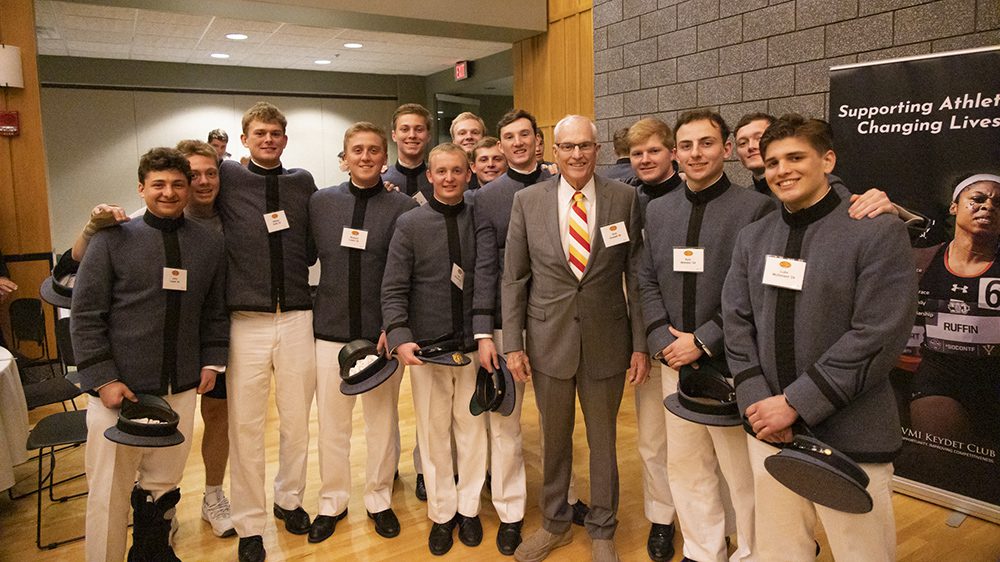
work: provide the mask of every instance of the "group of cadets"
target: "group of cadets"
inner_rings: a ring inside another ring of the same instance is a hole
[[[893,560],[895,540],[889,489],[892,455],[899,447],[898,425],[887,384],[888,367],[905,342],[915,289],[901,221],[877,215],[899,214],[880,190],[853,196],[831,172],[835,158],[826,122],[749,113],[732,132],[740,162],[753,173],[754,187],[737,187],[723,171],[734,145],[723,117],[709,110],[683,113],[674,127],[650,117],[613,134],[618,163],[596,177],[596,127],[586,118],[568,115],[553,130],[557,168],[541,161],[541,133],[531,113],[513,109],[499,121],[494,139],[478,116],[464,112],[451,123],[452,141],[430,149],[431,114],[419,104],[403,104],[393,114],[390,135],[374,123],[356,122],[344,133],[342,162],[351,179],[319,191],[310,172],[282,165],[288,123],[277,107],[261,101],[244,113],[241,140],[251,155],[246,166],[226,158],[226,132],[149,151],[140,161],[138,190],[146,207],[130,219],[119,206],[97,205],[73,252],[82,262],[73,299],[72,334],[83,385],[89,391],[87,560],[121,560],[125,555],[129,503],[136,511],[130,559],[174,560],[170,529],[191,439],[196,394],[203,394],[205,489],[202,514],[217,536],[239,535],[239,561],[264,561],[267,514],[265,431],[272,376],[278,415],[279,450],[271,510],[288,532],[318,543],[332,536],[350,500],[352,414],[357,397],[341,392],[339,354],[352,340],[367,339],[400,364],[387,381],[362,394],[365,435],[364,505],[377,534],[390,539],[402,531],[391,504],[401,450],[397,399],[405,365],[409,373],[416,417],[416,495],[427,502],[430,553],[449,552],[456,526],[461,543],[471,547],[481,543],[480,494],[486,484],[498,516],[497,550],[522,561],[539,561],[572,539],[570,523],[587,527],[595,560],[618,560],[613,541],[618,501],[615,420],[626,381],[634,386],[648,556],[655,561],[671,560],[677,517],[686,561],[806,560],[815,554],[814,521],[821,518],[837,560]],[[804,425],[862,464],[876,508],[866,515],[845,514],[812,504],[784,488],[763,469],[763,459],[793,437],[792,422]],[[732,375],[744,426],[716,427],[685,420],[664,409],[663,398],[676,392],[682,367],[706,367]],[[133,448],[103,439],[123,402],[141,393],[163,395],[179,415],[184,445],[161,449]],[[526,381],[533,381],[540,416],[544,465],[541,527],[521,541],[527,493],[520,418]],[[507,356],[517,399],[511,414],[469,412],[479,367],[496,372]],[[572,429],[577,394],[583,407],[590,450],[591,506],[577,497],[572,472]],[[304,511],[310,410],[314,396],[318,407],[320,488],[316,518]],[[795,286],[774,287],[766,281],[772,256],[803,261],[808,268]],[[449,367],[421,360],[420,347],[442,340],[472,362]],[[319,259],[319,286],[310,291],[307,268]],[[220,486],[229,456],[232,506]],[[167,271],[180,269],[186,277],[183,286],[168,286]],[[388,136],[397,146],[398,162],[388,163]],[[678,250],[695,256],[679,265]]]

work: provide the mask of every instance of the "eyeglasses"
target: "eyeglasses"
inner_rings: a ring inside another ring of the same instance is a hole
[[[575,149],[579,148],[581,152],[589,152],[593,150],[597,147],[597,143],[589,141],[578,143],[557,143],[556,146],[561,152],[568,153],[572,153]]]

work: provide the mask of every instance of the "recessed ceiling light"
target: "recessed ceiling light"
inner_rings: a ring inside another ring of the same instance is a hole
[[[230,54],[220,53],[213,53],[210,55],[212,58],[221,59],[226,59],[230,58]]]
[[[332,60],[321,59],[319,60],[315,60],[314,63],[318,65],[326,65],[331,64]]]
[[[363,47],[362,43],[350,42],[348,43],[344,43],[343,47],[350,49],[358,49]]]
[[[239,41],[248,39],[248,35],[241,33],[230,33],[225,36],[227,39]]]

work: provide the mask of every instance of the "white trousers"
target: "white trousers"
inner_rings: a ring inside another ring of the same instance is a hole
[[[345,344],[316,339],[315,343],[317,374],[317,401],[319,429],[318,444],[321,481],[319,504],[319,515],[337,516],[347,509],[351,486],[351,464],[350,460],[353,413],[358,397],[363,405],[365,429],[366,472],[364,502],[368,512],[377,513],[390,508],[393,480],[400,454],[398,434],[399,430],[398,401],[402,370],[402,366],[388,379],[375,388],[360,395],[348,396],[340,392],[341,377],[338,356]]]
[[[484,419],[471,415],[469,404],[474,391],[478,361],[477,352],[467,354],[473,362],[463,367],[452,367],[428,363],[409,367],[417,428],[417,434],[428,500],[428,518],[437,523],[448,523],[457,512],[469,517],[479,515],[480,497],[485,478],[487,438]],[[450,432],[453,432],[457,448],[458,484],[454,478]]]
[[[684,541],[683,556],[702,562],[751,562],[759,559],[754,548],[754,480],[750,465],[746,443],[746,434],[742,427],[716,427],[694,423],[678,417],[664,409],[666,414],[668,471],[670,487],[675,504]],[[723,495],[725,488],[719,472],[727,483],[735,515],[738,548],[731,557],[727,557],[726,536],[726,510]],[[675,393],[679,376],[677,371],[663,365],[662,370],[665,393]]]
[[[778,452],[776,448],[747,434],[746,438],[757,491],[757,548],[760,559],[770,562],[813,560],[815,551],[814,536],[817,516],[823,524],[834,559],[844,562],[891,562],[896,560],[896,539],[891,487],[893,468],[892,463],[876,464],[859,464],[871,479],[867,489],[873,499],[873,510],[865,514],[846,513],[816,504],[798,495],[774,479],[764,468],[764,459]]]
[[[661,374],[661,363],[657,360],[652,360],[648,381],[634,388],[637,423],[637,447],[643,470],[643,492],[645,517],[652,523],[667,525],[672,524],[676,513],[668,479],[666,410],[663,404],[664,391]]]
[[[185,438],[183,443],[172,447],[156,448],[130,447],[112,442],[104,436],[105,429],[116,425],[120,409],[107,409],[98,397],[89,396],[87,411],[88,436],[85,461],[88,487],[86,522],[86,557],[89,562],[121,562],[125,556],[131,493],[136,482],[156,499],[179,486],[191,446],[197,391],[193,389],[163,397],[179,417],[178,429]]]
[[[491,477],[491,493],[492,501],[501,523],[515,523],[524,519],[526,500],[526,475],[522,447],[522,436],[520,420],[524,395],[525,383],[515,381],[516,393],[516,403],[510,416],[503,416],[495,412],[486,412],[481,415],[487,420],[489,432],[489,462]],[[498,352],[502,349],[502,331],[496,329],[493,334],[493,340]]]
[[[239,536],[246,537],[263,534],[267,519],[265,481],[265,425],[272,374],[275,379],[275,395],[279,424],[279,464],[274,483],[274,503],[283,508],[291,510],[301,506],[306,482],[306,472],[309,437],[309,416],[316,385],[315,354],[311,311],[288,311],[275,313],[232,312],[227,385],[229,409],[230,464],[232,521]]]

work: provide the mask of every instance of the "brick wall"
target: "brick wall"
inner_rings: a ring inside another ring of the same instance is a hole
[[[599,138],[604,144],[600,164],[608,164],[615,161],[610,139],[614,131],[646,116],[657,116],[672,125],[680,111],[698,107],[710,107],[720,112],[732,127],[743,113],[760,109],[777,115],[793,110],[812,117],[827,117],[830,66],[1000,44],[1000,0],[594,0],[594,77],[595,111]],[[735,160],[726,164],[731,177],[746,183],[750,177]]]

